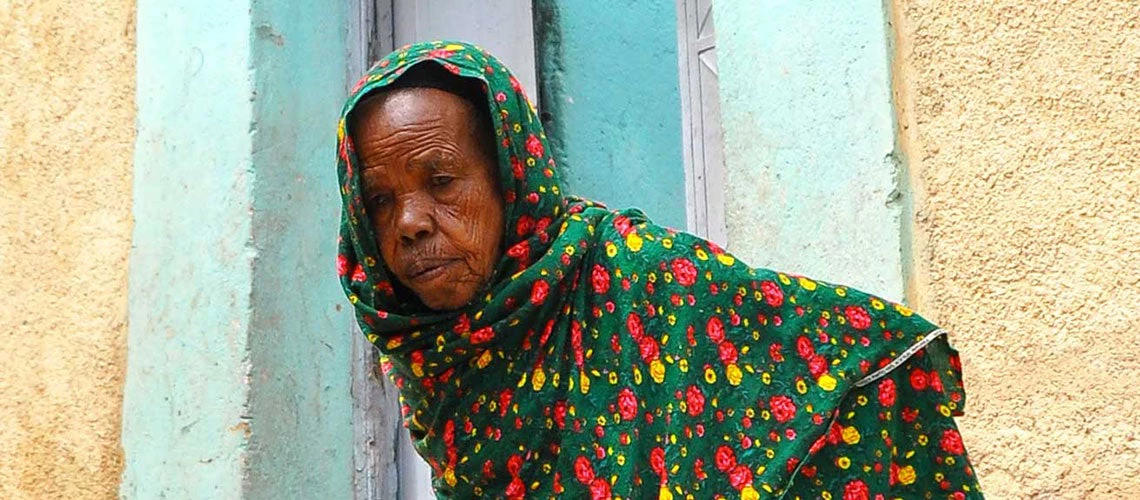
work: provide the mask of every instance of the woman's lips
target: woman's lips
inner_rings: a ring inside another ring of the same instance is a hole
[[[411,282],[418,283],[422,283],[429,282],[443,275],[449,266],[456,261],[452,259],[445,260],[434,260],[417,262],[408,267],[408,277]]]

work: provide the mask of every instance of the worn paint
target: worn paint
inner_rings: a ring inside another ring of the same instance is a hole
[[[352,416],[350,390],[351,315],[335,272],[336,241],[340,218],[340,199],[335,163],[335,128],[344,99],[344,82],[337,77],[346,73],[345,29],[348,11],[319,2],[252,1],[254,31],[252,54],[255,68],[251,160],[255,178],[252,193],[252,240],[257,252],[251,284],[253,311],[250,328],[251,414],[250,469],[245,498],[348,498],[352,489]]]
[[[119,436],[123,375],[126,354],[127,268],[131,226],[131,155],[134,139],[134,0],[111,0],[81,8],[64,0],[18,0],[0,2],[0,167],[0,341],[0,499],[114,498],[122,465]]]
[[[613,208],[640,207],[659,223],[684,229],[686,221],[677,46],[676,8],[672,2],[641,2],[629,0],[601,3],[540,0],[534,2],[540,78],[542,115],[571,192],[602,201]]]
[[[867,0],[806,2],[787,0],[758,3],[745,0],[714,1],[726,170],[726,215],[729,248],[754,265],[790,271],[848,284],[898,300],[903,294],[900,230],[899,164],[896,160],[885,19],[881,2]]]
[[[1140,84],[1140,3],[1126,1],[1076,2],[896,0],[891,3],[899,40],[896,63],[902,130],[915,190],[922,197],[916,202],[914,304],[955,333],[971,398],[966,416],[960,422],[988,498],[1140,498],[1140,394],[1135,387],[1140,375],[1140,310],[1136,298],[1140,293]]]
[[[345,12],[318,6],[287,5],[269,1],[176,3],[141,0],[138,12],[138,141],[136,145],[134,207],[136,221],[131,266],[129,355],[123,431],[126,466],[121,491],[124,498],[221,498],[248,497],[345,498],[351,490],[351,412],[349,402],[349,313],[338,305],[341,295],[333,274],[337,212],[333,133],[343,94]]]

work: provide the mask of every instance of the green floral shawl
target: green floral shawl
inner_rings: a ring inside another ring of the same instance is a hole
[[[518,82],[500,62],[478,47],[450,41],[407,46],[385,57],[360,82],[344,108],[338,131],[338,168],[344,207],[337,268],[364,334],[384,352],[383,366],[400,391],[404,419],[418,450],[433,468],[435,494],[441,497],[574,498],[980,498],[977,482],[952,417],[965,406],[958,361],[943,332],[904,306],[847,287],[749,266],[709,241],[652,223],[640,210],[613,210],[566,194],[542,127]],[[357,159],[346,124],[354,107],[367,94],[390,84],[412,65],[431,61],[460,76],[483,82],[498,143],[498,158],[506,205],[504,252],[486,292],[465,309],[444,313],[430,311],[391,277],[380,257],[362,201]]]

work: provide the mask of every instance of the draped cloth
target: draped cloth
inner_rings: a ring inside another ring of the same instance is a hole
[[[943,331],[900,304],[844,286],[750,266],[710,241],[655,224],[638,209],[616,210],[565,193],[546,135],[519,83],[499,61],[477,46],[454,42],[431,42],[404,47],[385,57],[364,76],[345,105],[338,129],[338,166],[343,208],[337,269],[364,335],[383,352],[382,367],[399,389],[403,418],[417,449],[433,469],[433,486],[438,497],[575,498],[982,498],[953,417],[964,409],[959,360]],[[359,163],[348,127],[353,110],[367,94],[385,88],[415,64],[433,64],[482,84],[495,133],[506,223],[502,256],[486,289],[469,305],[453,312],[432,311],[392,277],[381,258],[363,203]]]

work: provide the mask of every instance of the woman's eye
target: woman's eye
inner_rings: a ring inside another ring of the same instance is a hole
[[[389,196],[383,195],[378,195],[370,198],[371,205],[375,207],[380,207],[387,204],[390,198]]]
[[[431,178],[431,186],[436,187],[444,186],[451,183],[455,178],[448,176],[435,176]]]

